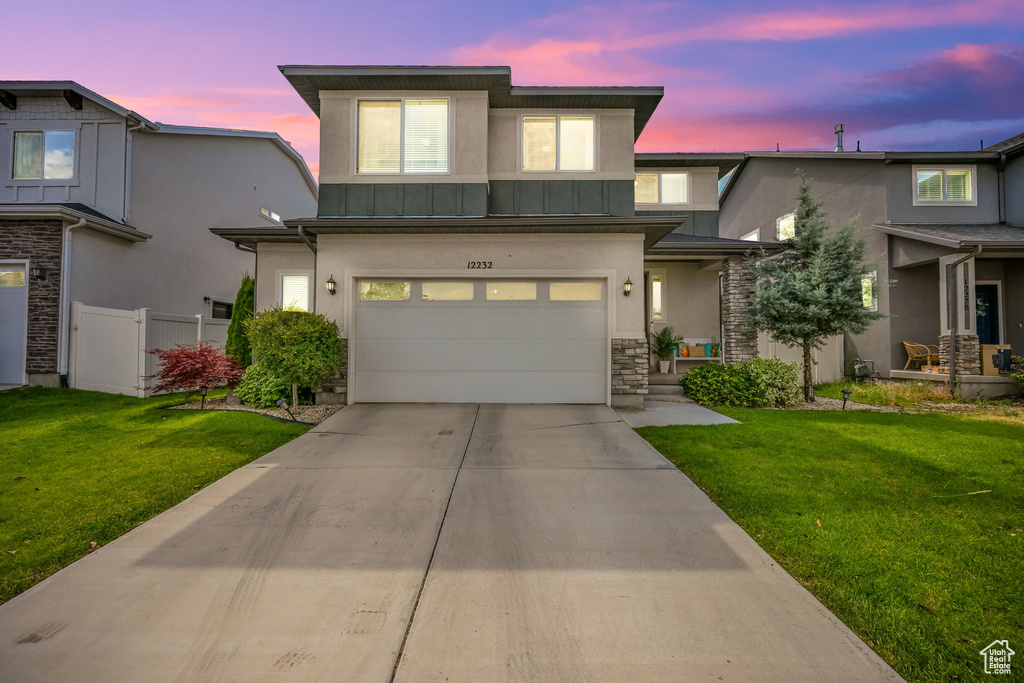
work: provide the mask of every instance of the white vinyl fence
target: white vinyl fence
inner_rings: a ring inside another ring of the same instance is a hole
[[[77,302],[72,304],[72,324],[70,336],[69,384],[72,388],[145,397],[152,395],[153,380],[144,379],[158,371],[158,359],[148,350],[172,348],[176,344],[192,344],[204,339],[224,348],[229,320],[209,318],[201,315],[189,316],[155,313],[146,308],[130,311],[87,306]]]

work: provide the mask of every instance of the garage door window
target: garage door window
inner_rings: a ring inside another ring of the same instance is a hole
[[[550,301],[601,301],[601,283],[597,282],[552,282],[550,285]]]
[[[424,282],[422,285],[422,299],[425,301],[470,301],[474,299],[474,286],[472,282]]]
[[[409,300],[411,292],[411,282],[361,282],[359,285],[360,299],[364,301],[394,301]]]
[[[19,270],[12,270],[10,266],[0,266],[0,288],[25,287],[25,272],[23,268]]]
[[[537,298],[537,284],[534,282],[503,282],[493,283],[487,283],[487,300],[496,301],[535,301]]]

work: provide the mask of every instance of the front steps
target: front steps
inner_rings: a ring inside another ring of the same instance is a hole
[[[676,398],[684,399],[679,381],[683,374],[657,373],[650,373],[648,376],[648,391],[647,398],[651,400],[656,400]]]

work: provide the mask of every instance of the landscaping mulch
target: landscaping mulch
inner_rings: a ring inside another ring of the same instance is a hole
[[[343,408],[344,404],[327,404],[323,405],[300,405],[296,408],[291,409],[296,421],[314,424],[319,424]],[[206,400],[206,410],[236,411],[253,412],[284,420],[291,421],[288,412],[280,408],[268,409],[239,405],[228,404],[225,396]],[[201,406],[201,401],[197,401],[169,407],[169,409],[177,409],[198,410]]]

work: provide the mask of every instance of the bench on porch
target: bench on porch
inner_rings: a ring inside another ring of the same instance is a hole
[[[719,344],[719,354],[718,356],[680,356],[673,355],[670,359],[670,374],[676,374],[676,363],[679,361],[691,361],[699,363],[704,362],[722,362],[721,356],[722,352]],[[695,346],[707,344],[717,344],[719,343],[710,338],[694,338],[684,337],[687,346]]]

